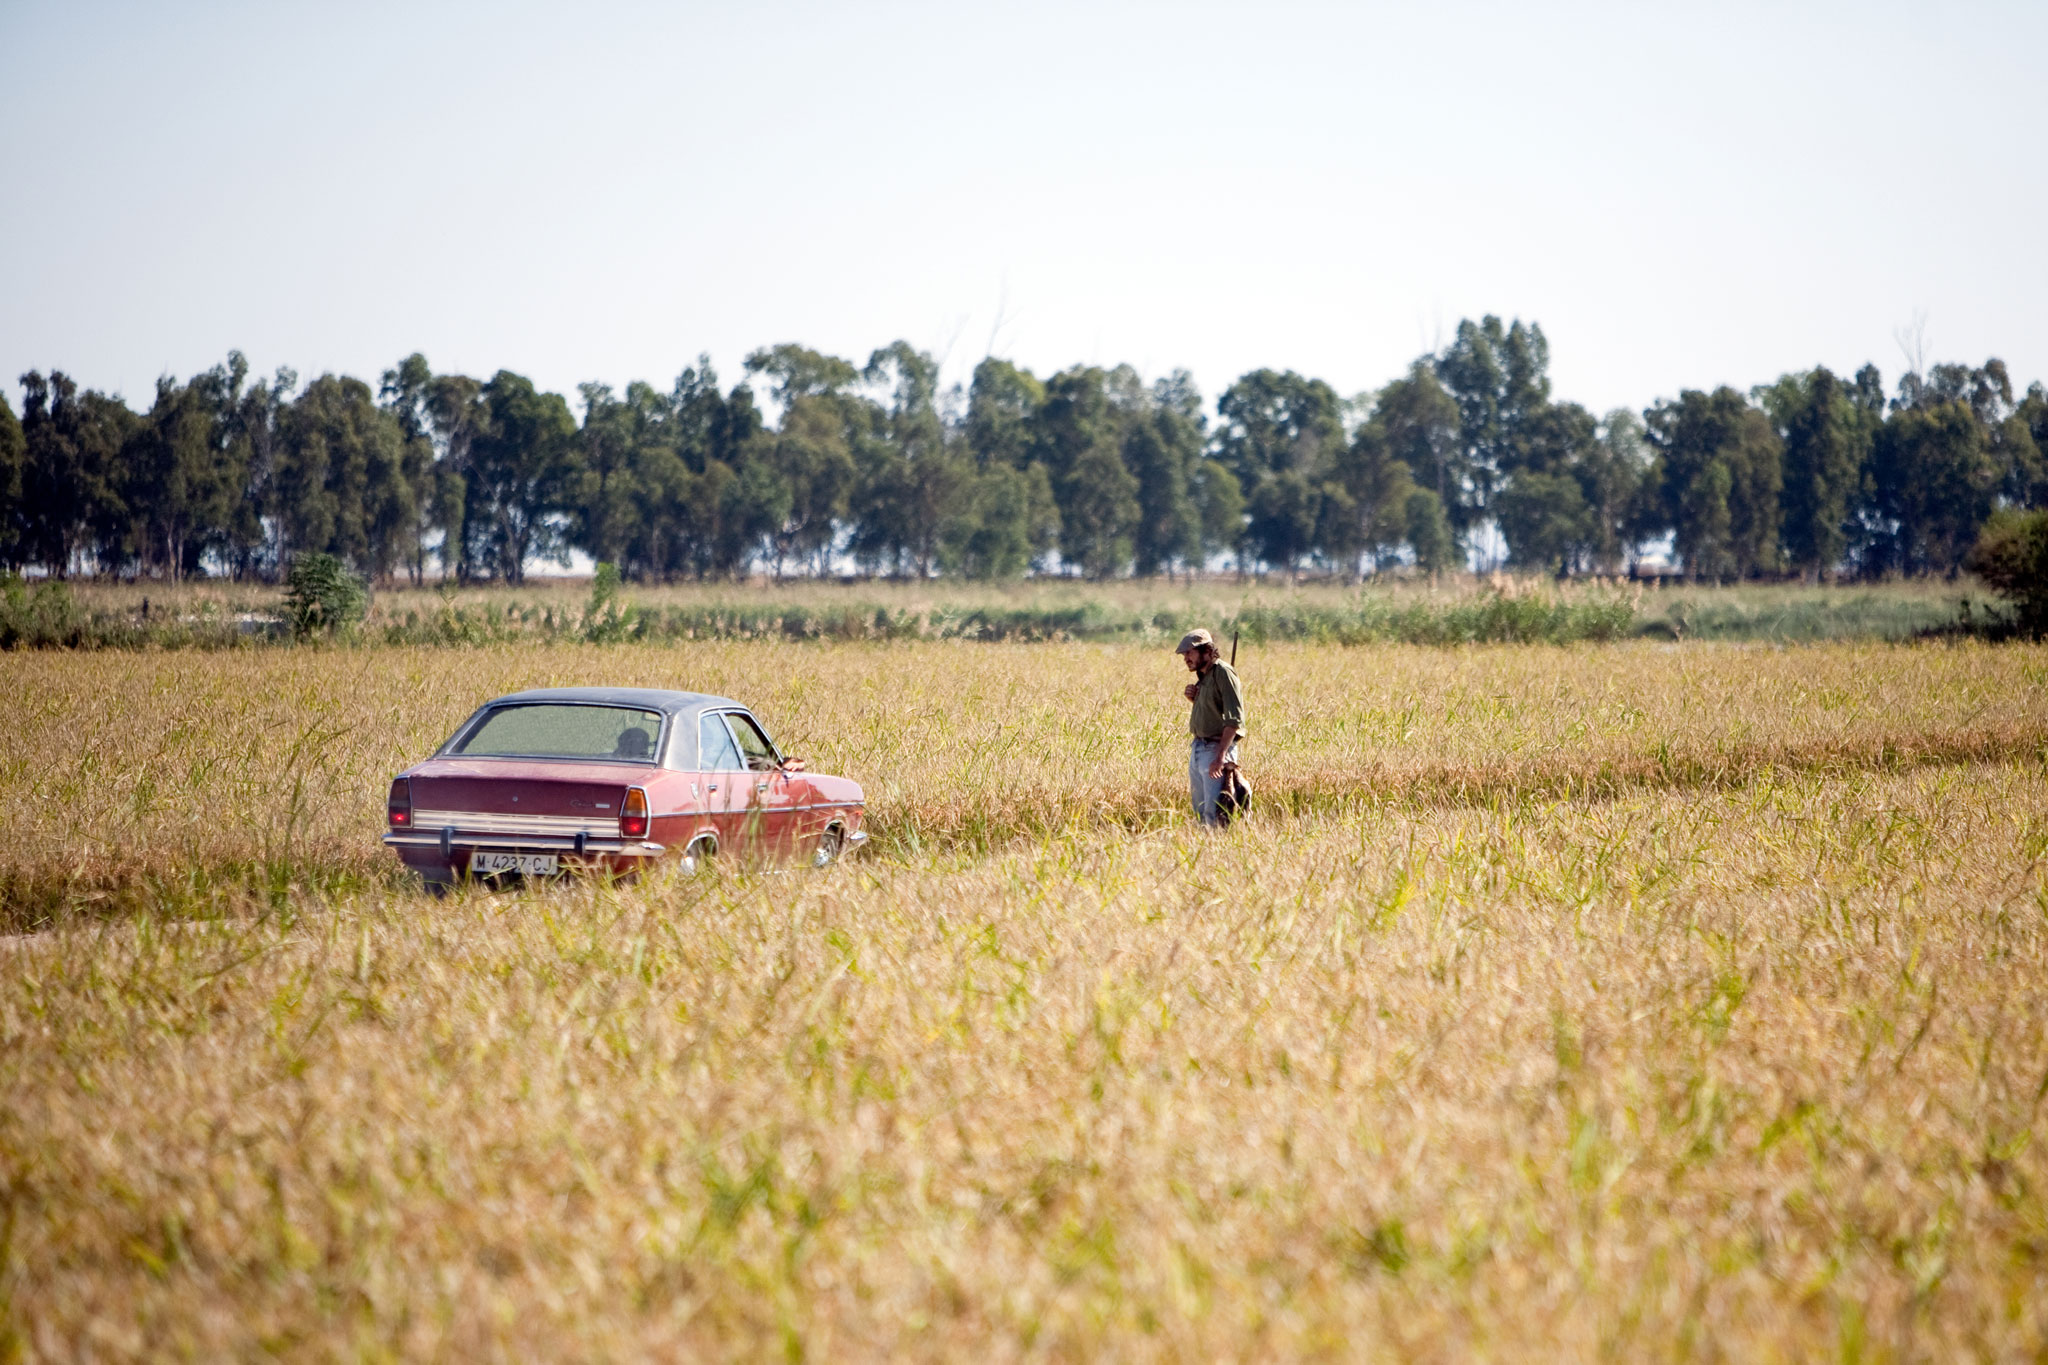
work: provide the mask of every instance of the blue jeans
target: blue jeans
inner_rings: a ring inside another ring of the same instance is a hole
[[[1206,825],[1219,825],[1223,823],[1217,809],[1217,801],[1227,778],[1210,778],[1207,771],[1216,754],[1219,740],[1195,738],[1192,742],[1189,774],[1191,801],[1198,818]],[[1237,762],[1238,746],[1234,741],[1225,757],[1226,762]]]

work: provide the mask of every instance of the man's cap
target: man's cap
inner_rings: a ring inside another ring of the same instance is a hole
[[[1183,655],[1196,648],[1203,646],[1214,646],[1214,639],[1206,628],[1197,628],[1190,631],[1182,637],[1175,649],[1175,653]]]

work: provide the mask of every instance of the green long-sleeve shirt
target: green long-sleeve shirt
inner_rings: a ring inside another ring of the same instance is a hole
[[[1189,733],[1199,738],[1211,739],[1219,737],[1226,726],[1234,725],[1240,738],[1247,734],[1245,709],[1240,681],[1230,665],[1219,660],[1199,677],[1189,720]]]

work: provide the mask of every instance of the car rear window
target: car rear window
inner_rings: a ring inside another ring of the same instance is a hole
[[[661,725],[661,713],[634,708],[594,705],[526,704],[496,708],[448,751],[458,755],[612,760],[653,763]]]

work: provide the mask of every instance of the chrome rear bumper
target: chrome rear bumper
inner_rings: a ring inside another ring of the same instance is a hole
[[[589,855],[604,854],[635,857],[658,857],[667,851],[665,845],[648,841],[585,835],[580,844],[576,836],[555,834],[519,834],[472,831],[452,827],[434,830],[416,829],[402,833],[390,832],[381,837],[386,846],[401,849],[431,850],[450,855],[455,847],[470,849],[519,850]]]

